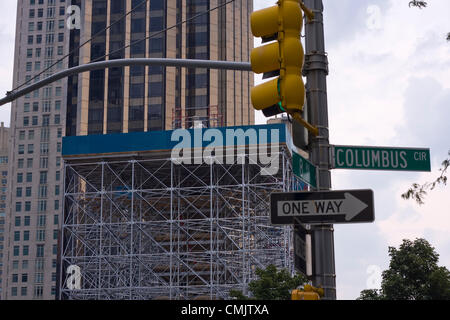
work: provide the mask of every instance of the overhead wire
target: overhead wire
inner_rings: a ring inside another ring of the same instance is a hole
[[[108,26],[104,28],[92,36],[87,40],[71,51],[70,52],[59,59],[54,63],[42,71],[26,81],[20,85],[12,89],[11,92],[15,91],[28,84],[35,79],[49,70],[53,68],[53,67],[67,58],[97,37],[101,35],[108,30],[132,13],[137,9],[148,2],[150,1],[148,0],[144,0],[146,1],[143,1],[139,4],[123,15],[118,19],[113,22]]]
[[[135,41],[125,46],[108,53],[91,61],[91,62],[95,62],[103,59],[110,56],[111,55],[146,40],[153,38],[157,36],[181,25],[197,18],[200,16],[207,14],[214,10],[216,10],[231,3],[235,1],[236,0],[229,0],[231,1],[224,2],[224,3],[213,8],[200,13],[190,18],[175,24],[170,27],[168,27],[159,31],[157,31],[146,37]]]
[[[146,37],[135,41],[129,44],[122,47],[90,61],[89,63],[95,62],[106,58],[116,53],[132,46],[146,40],[153,38],[157,36],[181,25],[189,22],[201,16],[209,13],[220,8],[229,4],[236,0],[230,0],[215,7],[200,13],[192,17],[185,20],[179,22],[171,26],[161,30],[153,33]],[[105,28],[98,32],[93,36],[64,56],[58,60],[53,64],[41,72],[20,85],[12,89],[10,93],[24,86],[44,73],[49,70],[54,66],[65,59],[91,41],[109,29],[114,25],[129,15],[142,5],[148,2],[150,0],[145,0],[128,12]]]

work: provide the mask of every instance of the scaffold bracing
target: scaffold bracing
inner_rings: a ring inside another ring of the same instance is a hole
[[[147,156],[123,155],[107,158],[103,156],[65,160],[65,205],[61,236],[59,296],[63,299],[228,299],[230,289],[236,289],[248,294],[248,283],[255,278],[256,268],[264,268],[270,263],[294,273],[293,258],[292,227],[288,226],[271,226],[270,221],[270,193],[298,190],[301,183],[292,173],[290,150],[283,144],[279,150],[279,171],[273,175],[263,175],[261,170],[264,166],[246,153],[245,160],[231,164],[214,163],[180,164],[173,161],[169,155],[162,153],[152,153]],[[79,279],[74,279],[73,268],[68,272],[70,266],[75,266],[79,272]]]

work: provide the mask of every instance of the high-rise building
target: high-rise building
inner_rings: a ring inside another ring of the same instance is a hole
[[[121,132],[164,130],[192,127],[195,121],[202,121],[204,126],[245,125],[255,123],[250,101],[250,90],[254,78],[247,72],[180,68],[153,66],[134,66],[122,68],[113,68],[86,73],[69,78],[67,122],[67,135],[103,134]],[[225,0],[208,1],[204,0],[154,0],[112,1],[104,0],[82,1],[73,1],[82,7],[81,28],[71,31],[70,50],[76,52],[70,62],[71,66],[96,61],[124,58],[176,58],[241,61],[249,61],[249,52],[252,47],[248,17],[252,9],[252,1],[238,1],[194,18],[195,16],[224,4]],[[80,49],[76,50],[79,45],[86,42],[94,35],[94,38]],[[129,11],[127,18],[120,19]]]
[[[65,129],[65,108],[67,93],[67,80],[63,79],[29,94],[12,102],[11,114],[10,143],[8,173],[8,191],[6,209],[3,260],[2,299],[54,299],[56,279],[56,260],[57,254],[59,221],[62,209],[63,178],[61,154],[62,144],[61,140]],[[66,8],[69,0],[18,0],[17,5],[17,16],[15,50],[13,76],[13,89],[29,81],[35,81],[67,67],[68,61],[62,61],[43,73],[68,51],[69,31],[66,27]]]
[[[247,72],[150,66],[135,66],[86,72],[54,83],[14,101],[11,110],[8,193],[6,206],[2,292],[1,299],[54,299],[55,295],[58,234],[62,211],[63,177],[61,155],[61,138],[65,135],[103,134],[121,132],[167,130],[177,128],[189,128],[200,121],[205,127],[254,124],[254,115],[250,101],[250,90],[254,78]],[[253,45],[248,18],[253,9],[251,0],[233,2],[225,5],[225,0],[18,0],[13,89],[28,81],[35,81],[70,66],[111,59],[143,57],[158,57],[242,61],[249,61],[249,53]],[[69,58],[57,62],[68,53]]]
[[[1,286],[3,279],[3,266],[4,244],[5,218],[6,216],[6,201],[7,193],[8,171],[8,158],[9,136],[9,128],[5,127],[3,122],[1,122],[0,131],[0,177],[1,181],[0,190],[0,300],[1,298]]]

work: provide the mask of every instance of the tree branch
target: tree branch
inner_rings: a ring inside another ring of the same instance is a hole
[[[406,200],[411,199],[415,200],[419,205],[424,205],[424,198],[427,194],[427,190],[434,190],[436,186],[441,184],[446,185],[448,177],[447,176],[447,171],[450,166],[450,158],[448,158],[442,162],[442,167],[440,170],[441,173],[439,177],[432,182],[428,182],[421,185],[414,183],[408,191],[401,195],[402,198]],[[450,156],[450,150],[448,154]]]

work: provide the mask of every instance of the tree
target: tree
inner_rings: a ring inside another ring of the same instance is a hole
[[[426,1],[422,1],[414,0],[409,2],[409,7],[418,7],[420,9],[427,7],[427,3]],[[447,34],[447,41],[450,41],[450,32],[448,33]]]
[[[414,0],[409,2],[409,7],[414,6],[419,8],[420,9],[421,9],[427,6],[427,2],[425,1],[420,1]]]
[[[416,183],[412,184],[411,188],[408,189],[408,191],[401,195],[403,199],[407,200],[409,199],[413,199],[420,205],[424,204],[424,198],[427,194],[427,190],[432,190],[438,185],[442,184],[446,185],[447,179],[446,172],[449,167],[450,163],[450,158],[443,160],[441,171],[441,175],[432,182],[428,182],[421,185]],[[414,0],[409,2],[409,7],[417,7],[420,9],[424,8],[428,5],[426,1],[420,1]],[[446,40],[450,42],[450,32],[448,32]],[[450,157],[450,150],[449,155]]]
[[[450,300],[450,273],[448,269],[437,265],[439,257],[434,248],[424,239],[417,239],[414,241],[404,240],[398,249],[389,246],[390,263],[389,268],[382,273],[382,279],[381,290],[365,290],[361,292],[359,300]]]
[[[265,270],[258,268],[256,270],[257,280],[254,280],[249,283],[249,290],[252,294],[251,299],[238,290],[230,290],[230,296],[239,300],[253,299],[262,300],[291,300],[291,290],[292,290],[306,283],[307,279],[301,274],[297,274],[293,276],[285,269],[277,270],[276,266],[270,264]]]
[[[401,195],[403,199],[407,200],[409,199],[413,199],[420,205],[424,204],[424,198],[427,194],[427,190],[434,190],[436,186],[441,184],[446,185],[448,178],[446,174],[448,169],[450,165],[450,158],[443,160],[440,170],[441,174],[432,182],[428,182],[421,185],[416,183],[414,183],[408,191]],[[450,157],[450,150],[448,154]]]
[[[380,292],[380,290],[372,289],[369,289],[361,291],[360,296],[357,300],[382,300],[383,298]]]

